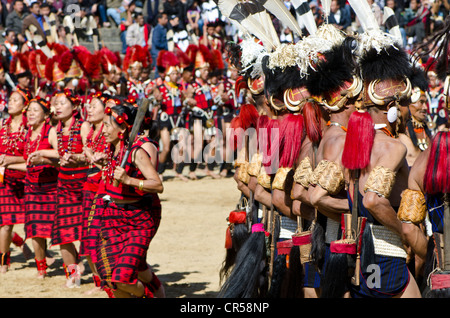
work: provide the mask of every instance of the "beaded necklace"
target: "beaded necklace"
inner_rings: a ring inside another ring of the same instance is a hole
[[[101,140],[102,140],[103,134],[103,123],[99,131],[95,137],[93,139],[95,128],[96,127],[92,126],[88,135],[87,138],[86,146],[91,149],[95,152],[97,150]]]
[[[80,128],[80,122],[77,118],[73,117],[72,120],[69,130],[69,134],[67,148],[64,147],[62,139],[62,126],[61,122],[58,123],[57,136],[58,148],[58,152],[61,157],[64,156],[65,153],[70,154],[72,153],[72,149],[74,145],[74,137],[73,139],[74,132]]]
[[[32,131],[30,129],[30,131],[29,135],[27,135],[25,151],[26,156],[28,157],[30,153],[37,151],[39,147],[40,143],[43,138],[43,134],[42,133],[46,126],[46,124],[44,124],[41,128],[41,130],[36,138],[32,141],[31,140]]]
[[[336,122],[328,121],[327,124],[327,126],[337,126],[341,128],[344,132],[347,132],[347,128],[344,126]]]
[[[1,134],[2,144],[4,146],[6,146],[4,153],[8,153],[11,152],[12,156],[16,154],[17,147],[17,143],[22,142],[24,142],[24,138],[25,138],[24,134],[25,126],[22,120],[18,128],[17,133],[12,133],[11,130],[11,122],[12,122],[11,118],[8,118],[5,123],[5,126],[2,128],[3,134]]]
[[[113,183],[114,177],[114,172],[116,168],[117,167],[121,164],[124,154],[124,150],[125,148],[123,143],[121,141],[120,149],[116,156],[112,150],[109,154],[110,156],[109,164],[103,167],[103,170],[102,179],[108,181],[110,185],[111,184]]]

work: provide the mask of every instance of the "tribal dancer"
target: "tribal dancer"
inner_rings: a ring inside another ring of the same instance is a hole
[[[17,87],[12,93],[8,102],[8,110],[9,118],[3,120],[0,132],[0,169],[2,181],[0,185],[0,196],[2,199],[0,206],[0,251],[1,255],[0,264],[0,273],[7,272],[10,262],[10,246],[12,238],[12,232],[15,224],[25,224],[24,193],[24,185],[25,171],[16,170],[14,165],[24,163],[23,155],[25,146],[26,124],[26,118],[24,115],[24,111],[32,97],[29,92]]]
[[[105,167],[104,172],[106,192],[110,199],[103,213],[101,229],[97,251],[98,256],[96,265],[102,280],[104,280],[113,291],[115,297],[139,297],[152,298],[161,284],[146,263],[146,256],[149,245],[159,226],[161,215],[161,206],[157,193],[162,193],[163,186],[149,155],[144,149],[141,140],[133,141],[130,154],[126,159],[125,169],[120,166],[125,154],[130,130],[135,118],[136,107],[118,105],[105,110],[107,115],[104,121],[105,133],[105,139],[111,146],[111,164]],[[113,184],[118,181],[118,185]],[[144,272],[145,276],[139,272]]]
[[[208,83],[208,75],[211,69],[210,69],[212,57],[210,52],[206,46],[199,45],[195,53],[194,67],[195,71],[194,81],[191,85],[193,89],[192,96],[186,96],[195,99],[196,105],[192,107],[189,116],[189,129],[193,132],[194,138],[201,139],[201,143],[203,146],[205,136],[209,136],[211,139],[208,143],[214,143],[215,127],[212,108],[214,104],[210,85]],[[189,176],[193,180],[197,179],[195,172],[200,161],[201,163],[203,147],[195,147],[195,139],[194,141],[193,158],[190,167],[190,172]],[[212,171],[212,164],[206,164],[206,174],[214,178],[219,178],[221,177]]]
[[[325,217],[324,249],[323,262],[320,270],[321,278],[321,297],[342,297],[347,290],[329,290],[338,284],[333,284],[343,272],[338,272],[339,264],[329,262],[331,249],[331,242],[342,238],[341,223],[344,213],[350,212],[344,188],[344,177],[341,157],[346,136],[347,126],[349,118],[354,109],[354,103],[362,88],[362,82],[357,75],[356,67],[352,53],[356,43],[354,38],[336,34],[335,41],[331,49],[325,52],[323,58],[314,67],[315,71],[309,72],[308,89],[324,111],[328,113],[327,129],[323,130],[323,135],[315,153],[315,159],[317,166],[309,180],[308,194],[311,202],[317,210],[319,222]],[[330,267],[332,271],[327,273]],[[344,265],[344,270],[348,269]]]
[[[25,195],[25,203],[26,219],[25,228],[26,238],[32,240],[38,274],[37,278],[45,278],[48,265],[46,257],[47,245],[47,239],[51,239],[52,227],[54,222],[57,198],[58,165],[57,160],[57,140],[56,129],[50,125],[50,104],[45,100],[40,98],[36,98],[31,100],[27,110],[27,123],[29,127],[25,142],[26,143],[24,155],[26,162]],[[53,151],[53,155],[49,157],[44,156],[43,152]]]
[[[426,89],[428,85],[427,79],[423,75],[422,85],[418,86],[414,85],[414,78],[410,77],[413,88],[413,92],[411,98],[411,103],[408,107],[410,115],[406,123],[406,128],[404,133],[399,133],[399,139],[404,143],[407,148],[407,157],[408,165],[411,167],[419,154],[429,147],[428,145],[432,136],[432,133],[428,127],[427,122],[427,117],[429,105],[428,104],[429,98],[428,100]],[[418,75],[414,77],[420,76]]]
[[[83,272],[83,268],[80,262],[79,266],[79,255],[73,242],[81,240],[83,217],[83,187],[86,180],[88,168],[86,161],[86,157],[83,153],[83,144],[82,133],[85,137],[89,129],[89,123],[82,121],[79,117],[77,108],[81,101],[69,89],[57,93],[54,105],[55,111],[55,119],[58,120],[57,128],[58,154],[60,161],[60,167],[58,179],[57,194],[57,205],[54,225],[52,231],[52,246],[60,245],[61,253],[63,260],[63,265],[66,275],[66,288],[78,287],[80,283],[80,276]]]
[[[90,103],[87,106],[87,121],[90,125],[89,131],[83,143],[84,148],[83,152],[89,165],[87,176],[83,189],[83,223],[79,255],[85,256],[92,272],[95,288],[87,293],[89,294],[101,290],[101,282],[95,265],[96,259],[96,247],[97,239],[100,229],[100,217],[98,211],[98,207],[103,207],[101,183],[102,167],[94,162],[99,153],[109,153],[109,147],[106,143],[103,134],[103,123],[105,112],[105,107],[110,96],[98,92],[91,95]]]
[[[432,139],[429,147],[424,151],[420,153],[410,171],[408,182],[408,188],[403,191],[398,215],[398,219],[402,222],[402,228],[405,234],[405,240],[410,246],[416,257],[416,275],[418,279],[422,278],[424,287],[423,296],[435,298],[449,298],[448,290],[450,286],[448,276],[448,262],[444,260],[445,255],[443,251],[448,251],[448,245],[446,248],[445,232],[448,227],[445,220],[448,215],[450,184],[449,148],[450,138],[448,131],[438,131]],[[448,50],[450,21],[447,19],[445,27],[426,43],[426,47],[432,47],[437,46],[436,55],[438,68],[436,75],[444,83],[443,92],[443,107],[450,110],[450,69],[448,65]]]
[[[178,83],[180,78],[180,62],[175,54],[169,51],[163,50],[159,52],[156,64],[160,75],[163,80],[163,82],[155,87],[157,96],[160,96],[160,109],[159,118],[160,138],[162,142],[162,150],[159,157],[158,173],[162,176],[169,161],[169,156],[171,152],[171,140],[177,140],[180,128],[184,126],[185,115],[184,114],[184,98],[181,84]],[[176,170],[176,177],[184,181],[189,180],[183,176],[182,171],[184,166],[182,163],[177,165]]]
[[[143,47],[139,45],[135,45],[127,48],[127,51],[123,61],[123,65],[124,69],[127,73],[127,77],[126,90],[125,92],[120,91],[120,95],[126,96],[129,98],[133,98],[136,100],[142,98],[144,95],[144,91],[145,87],[141,81],[141,76],[142,68],[145,68],[151,65],[151,59],[149,51],[147,47]]]
[[[120,56],[119,56],[105,47],[100,50],[101,58],[101,72],[103,76],[103,81],[99,85],[99,89],[102,93],[112,95],[112,96],[119,95],[119,83],[118,79],[120,78],[121,72],[120,68],[121,62]]]
[[[359,216],[352,215],[352,232],[359,235],[357,247],[354,251],[356,257],[354,274],[349,285],[351,297],[355,298],[366,297],[379,298],[420,297],[419,289],[407,266],[407,254],[402,244],[403,235],[401,222],[397,218],[397,210],[400,204],[400,195],[407,185],[408,171],[406,160],[406,148],[396,137],[401,121],[399,113],[400,105],[406,105],[410,102],[411,90],[411,83],[408,77],[410,70],[410,63],[405,51],[390,37],[380,31],[374,17],[366,14],[371,10],[365,10],[366,3],[351,1],[352,7],[361,20],[366,21],[364,31],[360,36],[357,54],[363,82],[363,90],[355,104],[356,110],[350,117],[342,158],[348,188],[349,208]],[[375,267],[377,283],[370,281]]]

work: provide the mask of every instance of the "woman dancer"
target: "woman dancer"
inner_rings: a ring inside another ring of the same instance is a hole
[[[111,108],[107,107],[105,111],[107,115],[104,121],[104,133],[106,142],[110,143],[111,149],[111,157],[108,164],[104,169],[105,185],[108,201],[102,217],[100,237],[97,249],[98,256],[96,266],[101,277],[111,288],[116,298],[135,297],[153,297],[160,286],[160,282],[152,272],[146,261],[147,251],[151,240],[158,229],[161,217],[161,206],[157,193],[163,193],[163,185],[153,164],[149,154],[142,146],[142,138],[128,141],[129,133],[135,117],[137,107],[118,105]],[[132,143],[130,154],[126,159],[125,168],[120,167],[128,142]]]
[[[25,170],[16,170],[14,164],[20,164],[24,162],[23,155],[26,130],[26,118],[23,113],[32,96],[28,91],[17,88],[11,95],[8,102],[8,110],[9,118],[3,121],[0,131],[0,178],[3,180],[0,183],[0,273],[5,273],[8,269],[10,262],[10,246],[12,238],[12,232],[14,225],[25,223],[25,212],[23,203]]]
[[[52,246],[59,245],[67,280],[66,287],[78,287],[80,283],[80,276],[84,270],[82,264],[79,265],[79,255],[73,242],[81,240],[83,212],[83,187],[86,180],[88,168],[85,155],[83,153],[82,133],[86,136],[89,129],[89,123],[81,120],[77,111],[80,101],[76,95],[69,89],[56,93],[55,104],[55,118],[58,122],[56,130],[57,132],[57,148],[60,159],[60,169],[58,178],[57,197],[57,205],[54,225],[52,231]]]
[[[50,125],[50,106],[47,101],[39,97],[31,100],[27,110],[27,121],[29,129],[25,141],[25,147],[24,158],[26,162],[25,193],[25,209],[26,213],[25,226],[26,239],[32,239],[32,244],[35,255],[35,260],[38,272],[37,277],[42,279],[47,275],[46,270],[48,265],[46,259],[47,239],[51,238],[51,233],[55,215],[58,173],[58,166],[57,137],[55,128]],[[42,156],[44,152],[47,152],[46,156]]]

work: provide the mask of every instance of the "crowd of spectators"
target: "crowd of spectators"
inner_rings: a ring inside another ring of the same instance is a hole
[[[127,47],[137,44],[148,47],[155,58],[160,50],[168,48],[167,32],[173,31],[173,43],[184,50],[192,41],[223,50],[226,40],[235,39],[239,31],[222,16],[214,0],[42,0],[1,0],[0,11],[0,26],[3,30],[4,44],[1,49],[4,54],[9,54],[26,43],[24,29],[32,23],[41,31],[49,14],[53,13],[57,16],[58,36],[61,43],[65,43],[65,36],[71,30],[63,27],[63,17],[69,15],[76,15],[83,21],[88,17],[94,17],[98,28],[118,28],[122,45],[121,53],[125,53]],[[360,0],[369,2],[380,26],[384,28],[383,11],[385,5],[392,8],[398,21],[404,47],[411,48],[421,43],[436,30],[442,27],[450,9],[450,0]],[[354,32],[360,30],[360,22],[346,0],[332,0],[328,21],[344,31]],[[295,40],[291,31],[274,18],[274,24],[282,42]],[[318,25],[323,24],[324,17],[319,0],[308,0]],[[92,32],[86,31],[91,24],[76,25],[81,40],[91,41]],[[283,0],[285,4],[295,17],[296,14],[290,0]],[[105,42],[112,40],[105,38]]]

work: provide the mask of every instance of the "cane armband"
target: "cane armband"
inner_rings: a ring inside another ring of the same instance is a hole
[[[262,165],[259,174],[257,178],[257,182],[266,189],[270,189],[271,185],[271,181],[270,174],[269,176]]]
[[[402,192],[400,205],[397,216],[400,221],[406,223],[413,223],[417,225],[423,222],[426,216],[426,200],[424,194],[420,191],[407,189]]]
[[[344,174],[339,164],[335,162],[331,161],[323,160],[326,164],[324,169],[319,172],[316,177],[317,184],[325,190],[332,195],[338,194],[342,189],[344,185]]]
[[[320,161],[314,170],[311,176],[310,180],[310,184],[315,186],[316,184],[317,186],[318,179],[323,173],[327,166],[327,161],[325,160],[321,160],[323,161]]]
[[[284,187],[287,175],[290,172],[291,168],[281,167],[277,170],[274,179],[272,186],[273,189],[283,190],[284,192]]]
[[[246,163],[245,157],[246,153],[246,149],[244,148],[243,148],[238,152],[237,157],[234,163],[234,167],[236,168],[241,166],[245,161]]]
[[[310,180],[313,173],[313,171],[311,163],[309,157],[305,157],[300,163],[298,167],[296,169],[293,178],[296,183],[298,183],[307,189],[308,188],[310,184]]]
[[[380,196],[387,198],[390,196],[395,180],[396,173],[392,170],[388,168],[381,166],[377,166],[371,171],[364,187],[364,192],[374,192]]]
[[[250,176],[257,177],[261,168],[262,160],[262,154],[261,154],[257,153],[259,154],[254,154],[248,168],[247,172]]]
[[[245,161],[239,166],[238,171],[238,179],[242,182],[246,184],[248,184],[250,177],[247,170],[248,170],[249,164],[249,163]]]

